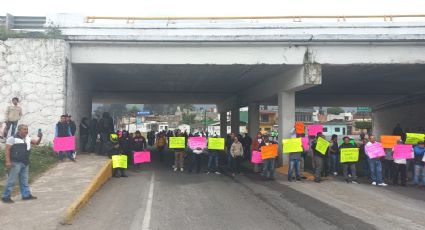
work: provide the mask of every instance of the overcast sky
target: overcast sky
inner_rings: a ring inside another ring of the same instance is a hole
[[[0,15],[4,15],[8,13],[15,15],[29,15],[33,16],[40,15],[45,15],[49,13],[79,13],[92,16],[245,16],[280,15],[343,15],[354,14],[358,15],[365,14],[421,14],[425,13],[425,0],[207,0],[121,0],[117,1],[99,0],[3,0],[0,6]]]

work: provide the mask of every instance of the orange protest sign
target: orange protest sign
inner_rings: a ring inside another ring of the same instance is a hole
[[[398,143],[396,142],[402,138],[399,136],[381,136],[381,143],[384,149],[385,148],[392,148]]]
[[[305,126],[303,122],[296,122],[295,124],[295,128],[296,134],[304,134],[305,132]]]
[[[261,153],[263,161],[265,159],[273,158],[277,157],[278,153],[278,145],[276,144],[272,144],[267,146],[262,146],[261,149]]]

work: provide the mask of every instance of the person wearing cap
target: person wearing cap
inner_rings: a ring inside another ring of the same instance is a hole
[[[356,168],[356,164],[353,162],[348,162],[346,163],[342,163],[343,165],[343,172],[345,180],[348,183],[358,184],[357,179]],[[347,136],[346,135],[343,139],[344,142],[340,145],[339,150],[340,154],[341,152],[341,150],[345,148],[356,148],[356,147],[355,143],[350,143],[350,138]],[[351,172],[351,177],[349,177],[348,170],[349,168]]]
[[[382,170],[381,157],[374,158],[370,158],[369,154],[368,149],[367,147],[375,144],[379,142],[376,141],[374,134],[369,136],[369,141],[365,146],[365,152],[368,159],[369,166],[371,179],[372,181],[372,185],[384,186],[388,186],[387,185],[383,180],[382,175]]]
[[[111,142],[113,146],[112,149],[109,150],[109,154],[108,154],[110,158],[115,155],[123,155],[123,151],[120,146],[119,142],[119,138],[117,134],[110,134],[110,142]],[[116,167],[117,168],[113,168],[113,176],[117,178],[122,177],[128,177],[126,173],[126,168],[122,168]],[[128,158],[127,159],[128,161]]]
[[[425,186],[425,176],[424,161],[423,161],[425,150],[425,143],[424,141],[420,141],[414,148],[414,177],[413,182],[415,186],[418,186],[420,184],[419,180],[420,176],[422,180],[422,185]]]
[[[67,115],[63,115],[60,117],[60,121],[56,124],[55,131],[55,137],[67,137],[72,136],[71,131],[71,129],[69,124],[67,121]],[[60,162],[64,162],[63,161],[66,155],[71,161],[75,162],[75,160],[73,156],[73,151],[59,151],[58,154],[58,158]]]
[[[18,105],[19,99],[16,97],[12,99],[12,105],[8,106],[6,110],[5,119],[6,127],[4,130],[3,138],[5,138],[6,140],[10,127],[11,129],[11,136],[14,136],[18,122],[21,119],[22,115],[22,108],[19,106]]]

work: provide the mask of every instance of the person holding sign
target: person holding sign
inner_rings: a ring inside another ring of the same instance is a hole
[[[315,142],[314,140],[312,144],[312,149],[314,160],[314,175],[315,179],[313,180],[317,183],[321,183],[321,176],[323,168],[323,160],[328,151],[328,146],[329,148],[330,143],[326,141],[325,137],[320,131],[319,133],[318,131]]]
[[[300,168],[301,155],[303,152],[303,148],[301,140],[301,138],[293,138],[284,140],[283,141],[283,147],[284,153],[288,153],[289,155],[289,160],[288,177],[288,181],[291,182],[293,181],[293,178],[292,175],[295,168],[295,178],[297,181],[301,181]]]
[[[176,132],[175,139],[173,139],[173,137],[170,137],[169,144],[169,148],[174,149],[175,153],[175,166],[174,170],[175,172],[179,170],[179,168],[182,173],[184,170],[184,160],[185,150],[184,152],[186,145],[185,140],[185,136],[183,135],[179,129]],[[182,140],[183,144],[180,143],[180,140]]]
[[[113,143],[113,147],[110,151],[109,149],[109,157],[111,158],[114,156],[119,156],[124,155],[122,150],[118,141],[118,139],[111,139],[112,145]],[[120,165],[120,167],[115,167],[113,162],[113,176],[117,178],[122,177],[128,177],[126,173],[127,163],[124,164],[126,165]]]
[[[343,164],[343,172],[345,180],[348,183],[358,184],[357,180],[356,169],[356,162],[346,162],[341,164]],[[343,162],[342,157],[342,151],[343,149],[352,148],[356,148],[356,145],[352,143],[350,143],[350,138],[347,136],[346,135],[343,139],[344,142],[340,145],[339,149],[340,153],[341,157],[340,155],[341,162]],[[349,176],[348,169],[350,169],[351,173],[351,177]]]
[[[55,131],[55,137],[68,137],[72,136],[70,126],[66,119],[67,119],[67,115],[63,115],[60,117],[60,121],[56,124]],[[75,162],[75,160],[73,156],[73,151],[59,151],[58,154],[59,163],[64,161],[65,156],[69,158],[71,161]]]
[[[369,137],[369,141],[365,146],[365,152],[368,157],[368,161],[369,165],[371,179],[372,181],[372,185],[384,186],[388,185],[383,182],[382,173],[382,169],[381,160],[380,158],[385,155],[385,153],[383,149],[381,143],[377,142],[374,135],[370,135]]]
[[[263,157],[263,174],[264,179],[274,180],[274,175],[275,163],[276,157],[271,157],[265,158]],[[265,134],[262,138],[262,142],[261,142],[259,147],[260,149],[265,146],[269,146],[275,144],[277,143],[275,143],[270,141],[268,136],[266,135]],[[276,155],[277,157],[277,152]]]
[[[424,161],[425,146],[425,142],[421,141],[420,141],[417,146],[414,147],[414,185],[417,186],[421,183],[419,183],[419,178],[422,177],[422,182],[425,187],[425,176]]]
[[[131,142],[131,146],[133,157],[134,160],[134,153],[137,152],[141,152],[147,149],[147,143],[145,137],[142,136],[140,131],[138,129],[135,133],[135,137],[133,138]],[[140,168],[140,164],[141,166],[140,162],[139,164],[135,164],[136,169],[137,168]]]
[[[406,176],[407,172],[407,168],[406,163],[407,165],[407,160],[404,158],[398,158],[395,156],[397,152],[395,149],[396,149],[397,145],[393,147],[393,156],[394,160],[393,169],[393,185],[398,185],[399,179],[399,175],[400,177],[400,182],[401,186],[406,186],[407,178]],[[409,149],[402,152],[400,153],[406,153],[403,155],[408,155],[413,154],[413,151],[410,147]],[[399,140],[398,143],[399,145],[403,145],[403,140]]]

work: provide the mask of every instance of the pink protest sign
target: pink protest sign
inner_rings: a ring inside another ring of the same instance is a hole
[[[262,163],[262,156],[260,151],[253,151],[252,153],[252,157],[251,162],[257,164]]]
[[[375,142],[374,144],[370,144],[365,146],[365,149],[370,159],[381,157],[386,155],[385,154],[383,147],[381,143]]]
[[[189,137],[188,142],[188,144],[191,149],[195,149],[199,148],[203,149],[207,147],[207,142],[205,137]]]
[[[148,162],[152,161],[150,159],[150,152],[148,151],[144,151],[142,152],[134,152],[133,159],[134,157],[134,162],[135,164]]]
[[[398,144],[394,146],[394,150],[393,157],[395,159],[412,159],[413,157],[413,152],[412,145],[411,145]]]
[[[304,137],[300,140],[302,140],[302,143],[304,151],[308,151],[310,149],[309,146],[309,142],[308,137]]]
[[[316,133],[323,132],[323,125],[309,125],[308,128],[308,135],[311,136],[315,136],[318,134]]]
[[[55,137],[53,143],[54,141],[54,145],[53,148],[55,152],[64,151],[68,151],[75,150],[75,138],[74,136],[71,136],[67,137]]]

